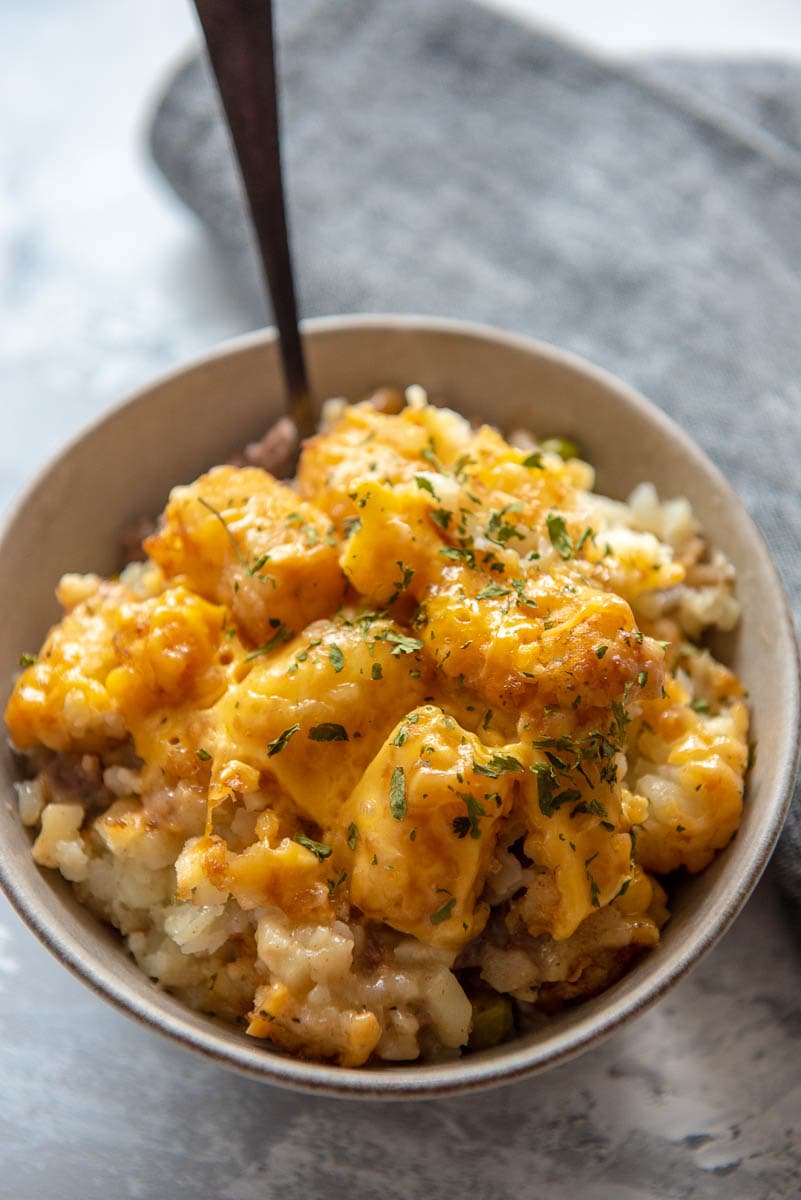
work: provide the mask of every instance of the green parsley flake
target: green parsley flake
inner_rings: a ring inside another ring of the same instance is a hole
[[[564,560],[569,560],[573,555],[573,547],[564,518],[557,514],[549,513],[546,518],[546,523],[549,536],[553,546]]]
[[[472,549],[448,546],[443,548],[438,551],[439,554],[447,558],[458,561],[465,561],[471,569],[475,569],[475,554]]]
[[[380,680],[383,676],[383,672],[382,665],[377,662],[373,662],[371,669],[371,680]]]
[[[590,886],[590,893],[591,905],[594,907],[600,907],[600,889],[592,874],[589,869],[590,865],[598,855],[598,851],[585,861],[585,873]]]
[[[201,747],[197,750],[196,754],[198,759],[203,762],[207,762],[211,760],[212,756],[206,749]]]
[[[245,656],[245,661],[250,661],[258,657],[268,653],[273,649],[286,642],[291,640],[292,634],[280,623],[278,627],[271,639]]]
[[[538,763],[531,766],[530,770],[535,774],[537,780],[538,800],[540,811],[547,817],[552,817],[559,808],[566,804],[574,804],[581,799],[581,794],[575,789],[567,789],[561,792],[557,792],[557,784],[553,768],[544,763]]]
[[[500,597],[509,595],[513,589],[496,584],[490,584],[479,592],[476,597],[477,600]]]
[[[332,898],[336,890],[345,880],[347,877],[347,873],[342,869],[335,880],[330,878],[326,880],[329,896]]]
[[[19,666],[23,668],[27,668],[33,665],[37,662],[37,654],[24,653],[19,656]]]
[[[691,701],[690,706],[693,711],[702,714],[708,714],[711,710],[709,702],[702,699],[696,699]]]
[[[505,546],[510,539],[514,537],[519,540],[524,540],[524,535],[512,524],[504,519],[507,513],[522,511],[522,504],[510,504],[499,510],[492,511],[485,532],[488,539],[498,545]]]
[[[396,565],[401,573],[401,578],[393,585],[396,593],[390,596],[389,604],[398,599],[398,596],[408,588],[415,575],[415,570],[411,566],[407,566],[403,563],[397,561]]]
[[[612,902],[622,896],[626,893],[632,881],[632,877],[628,876],[622,883],[618,891],[612,899]]]
[[[295,733],[299,731],[300,725],[296,723],[284,730],[272,741],[267,745],[268,757],[272,757],[282,751],[286,746]]]
[[[309,739],[318,742],[325,742],[348,741],[349,737],[347,732],[341,724],[327,722],[310,728],[308,734]]]
[[[434,499],[439,500],[432,484],[425,476],[417,475],[419,476],[415,476],[415,481],[419,489],[424,490],[430,494]]]
[[[530,597],[525,594],[525,581],[522,579],[514,579],[510,582],[517,593],[518,599],[518,604],[523,604],[534,608],[538,607],[536,600]]]
[[[534,452],[527,456],[522,462],[522,466],[529,468],[544,469],[541,454],[540,452]]]
[[[343,652],[337,644],[332,644],[329,650],[329,660],[335,672],[338,673],[342,671],[345,662]]]
[[[595,536],[591,527],[587,527],[581,535],[575,549],[576,554],[580,553],[588,539]]]
[[[451,917],[456,901],[456,897],[450,897],[437,911],[430,915],[429,921],[433,925],[437,925],[447,920]]]
[[[405,817],[407,808],[405,775],[403,767],[397,766],[393,771],[390,784],[389,795],[389,804],[392,817],[399,821]]]
[[[603,658],[607,652],[609,646],[605,645],[601,645],[597,647],[595,652],[597,657],[599,660]]]
[[[467,815],[455,818],[452,823],[452,828],[459,838],[463,838],[469,834],[472,839],[477,840],[482,836],[478,817],[486,815],[486,811],[482,805],[472,793],[457,793],[465,803]]]
[[[422,641],[416,638],[410,637],[399,632],[389,631],[384,635],[383,640],[392,643],[394,648],[391,652],[395,657],[405,654],[410,654],[422,649],[423,645]]]
[[[648,673],[643,670],[638,673],[637,679],[637,683],[640,688],[644,688],[647,683],[648,677]]]
[[[201,497],[198,498],[199,503],[214,515],[222,526],[240,564],[248,573],[252,573],[225,519],[222,515],[212,504]]]
[[[270,555],[266,553],[258,557],[248,568],[248,574],[253,575],[257,574],[265,564],[269,561]]]
[[[358,829],[355,822],[351,822],[348,827],[347,832],[347,844],[351,850],[355,850],[356,843],[358,838]]]
[[[490,767],[502,773],[519,772],[523,772],[523,767],[517,758],[511,755],[499,753],[493,753],[490,758],[489,763]]]
[[[302,833],[297,833],[293,835],[292,840],[310,851],[321,861],[331,856],[332,850],[329,845],[315,841]]]

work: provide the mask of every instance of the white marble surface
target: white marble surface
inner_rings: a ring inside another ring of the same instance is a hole
[[[90,1200],[118,1196],[250,1200],[271,1195],[402,1199],[420,1196],[541,1197],[545,1200],[667,1200],[674,1197],[788,1200],[801,1194],[801,950],[767,880],[725,940],[668,998],[601,1048],[536,1081],[464,1100],[388,1107],[282,1094],[204,1063],[130,1023],[69,977],[0,902],[0,1200]],[[245,319],[200,231],[159,185],[144,160],[140,137],[155,81],[195,32],[186,6],[155,0],[75,0],[6,1],[0,13],[0,86],[6,119],[0,145],[0,389],[5,435],[0,441],[0,504],[72,432],[121,393],[202,348],[243,328]],[[555,18],[563,7],[569,32],[628,50],[642,6],[525,2],[535,15]],[[798,5],[740,4],[728,24],[719,4],[720,46],[728,47],[732,30],[775,26],[777,42],[801,48]],[[600,7],[622,22],[616,46],[596,29]],[[679,46],[687,24],[664,41]]]

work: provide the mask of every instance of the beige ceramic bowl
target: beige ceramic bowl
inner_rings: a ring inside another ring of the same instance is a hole
[[[449,1064],[347,1069],[294,1060],[186,1008],[149,981],[132,962],[118,937],[76,903],[68,886],[54,872],[38,870],[30,856],[31,838],[16,815],[11,784],[15,774],[11,756],[4,753],[0,826],[0,876],[11,901],[46,946],[87,984],[131,1016],[211,1058],[273,1084],[341,1095],[393,1098],[446,1094],[515,1080],[552,1066],[593,1045],[649,1005],[687,972],[731,924],[762,873],[782,825],[796,769],[799,716],[799,672],[793,626],[781,583],[761,537],[723,478],[688,437],[636,393],[605,373],[546,345],[483,328],[427,318],[353,318],[310,321],[304,333],[316,394],[361,396],[377,385],[418,383],[460,411],[509,430],[519,427],[578,436],[598,472],[598,490],[622,498],[640,481],[652,480],[662,496],[686,495],[711,539],[736,565],[743,617],[736,634],[715,647],[746,681],[760,751],[749,783],[743,823],[734,841],[706,872],[677,886],[670,920],[659,946],[619,983],[589,1002],[551,1018],[543,1029],[505,1045]],[[74,441],[31,487],[12,515],[0,547],[0,674],[4,701],[21,651],[38,646],[57,612],[52,589],[64,571],[112,572],[117,564],[119,532],[137,515],[160,511],[173,484],[188,481],[262,431],[280,412],[280,394],[275,343],[269,333],[234,341],[136,394]]]

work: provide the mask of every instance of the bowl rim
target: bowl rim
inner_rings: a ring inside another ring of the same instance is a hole
[[[35,903],[0,844],[0,888],[31,931],[71,973],[121,1012],[183,1046],[251,1078],[298,1091],[348,1098],[396,1100],[454,1095],[514,1082],[565,1062],[606,1039],[623,1024],[646,1010],[694,967],[732,925],[763,873],[780,833],[790,803],[801,746],[801,659],[788,595],[762,535],[728,481],[692,438],[656,405],[608,371],[571,352],[534,338],[475,322],[413,314],[351,314],[346,316],[313,318],[302,322],[303,335],[311,336],[384,329],[456,336],[495,344],[551,362],[615,393],[623,402],[642,413],[708,476],[747,526],[758,555],[757,571],[767,572],[780,600],[785,636],[795,669],[789,672],[790,692],[786,699],[788,741],[771,811],[767,813],[745,873],[733,884],[724,887],[703,928],[642,979],[629,984],[628,993],[600,1013],[591,1012],[551,1038],[529,1047],[514,1041],[489,1060],[482,1055],[434,1065],[414,1065],[373,1069],[340,1067],[291,1058],[236,1040],[212,1019],[186,1009],[186,1016],[166,1010],[156,985],[150,995],[133,993],[101,960],[91,957],[70,933],[42,920]],[[229,339],[163,373],[123,397],[67,440],[19,493],[2,520],[0,548],[31,499],[44,486],[54,466],[95,431],[110,424],[152,392],[208,364],[275,343],[277,335],[273,327]]]

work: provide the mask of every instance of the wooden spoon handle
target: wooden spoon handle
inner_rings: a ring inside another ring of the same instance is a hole
[[[276,68],[271,0],[194,0],[233,142],[273,308],[288,395],[288,407],[302,437],[312,435],[316,426],[298,324],[297,307],[289,244],[281,166]]]

